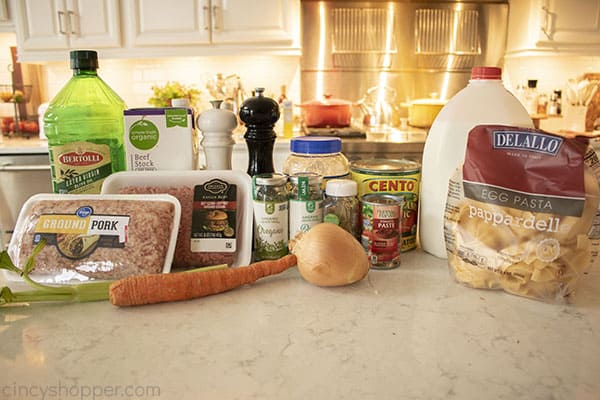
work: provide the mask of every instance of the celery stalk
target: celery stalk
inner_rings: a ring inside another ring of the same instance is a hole
[[[29,291],[13,292],[9,287],[4,287],[0,289],[0,305],[12,303],[49,302],[57,301],[62,302],[86,302],[106,300],[109,298],[109,287],[112,281],[101,281],[78,284],[74,285],[52,286],[39,283],[30,278],[29,274],[33,269],[35,265],[35,257],[45,245],[45,241],[41,241],[33,250],[22,269],[16,267],[5,250],[0,253],[0,269],[5,269],[19,274],[26,283],[36,290]],[[228,268],[227,264],[213,265],[183,272],[190,272],[198,270],[208,271],[218,269]]]
[[[0,253],[0,269],[5,269],[19,274],[25,282],[35,289],[30,291],[13,292],[9,287],[3,287],[0,291],[0,305],[12,303],[49,302],[53,301],[70,302],[87,302],[92,301],[107,300],[109,296],[109,287],[112,281],[100,281],[74,285],[56,286],[52,286],[39,283],[31,279],[29,274],[33,269],[35,265],[35,257],[46,243],[42,240],[33,250],[22,269],[16,267],[5,250]]]

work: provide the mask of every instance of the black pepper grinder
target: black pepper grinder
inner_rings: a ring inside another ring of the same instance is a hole
[[[251,176],[263,173],[275,173],[273,163],[273,149],[276,137],[273,127],[280,117],[279,105],[275,100],[264,96],[264,88],[255,88],[256,96],[249,98],[242,103],[239,113],[240,120],[244,122],[247,130],[244,136],[248,147],[249,159],[247,173]]]

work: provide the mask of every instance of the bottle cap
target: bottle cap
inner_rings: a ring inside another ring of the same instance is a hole
[[[537,87],[537,80],[531,79],[529,80],[528,81],[528,88],[532,88],[532,89]]]
[[[331,196],[341,197],[345,197],[356,196],[358,191],[357,188],[357,182],[353,180],[349,179],[332,179],[327,181],[326,186],[326,195]]]
[[[305,137],[291,138],[290,145],[291,152],[307,154],[320,154],[337,153],[341,151],[342,147],[342,143],[341,139],[337,137],[315,136],[307,136]]]
[[[500,80],[502,72],[501,68],[497,67],[473,67],[471,73],[471,79],[490,80]]]
[[[70,52],[70,69],[83,69],[85,70],[96,69],[99,67],[98,62],[97,52],[93,50],[74,50]]]

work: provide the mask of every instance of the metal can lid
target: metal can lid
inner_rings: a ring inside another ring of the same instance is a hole
[[[290,149],[292,153],[313,154],[322,154],[339,153],[342,148],[342,143],[341,139],[337,137],[317,136],[308,136],[304,137],[300,137],[292,138],[290,142]]]
[[[367,159],[365,160],[357,160],[350,163],[350,168],[352,171],[364,173],[394,173],[401,172],[405,173],[410,172],[416,172],[420,171],[420,163],[411,160],[403,159]]]
[[[363,203],[371,204],[375,203],[376,204],[401,205],[404,199],[404,197],[400,195],[387,194],[377,193],[371,193],[362,196],[360,200]]]
[[[271,186],[278,186],[283,185],[287,183],[287,176],[282,174],[276,173],[265,173],[259,174],[254,176],[255,183],[256,185]]]
[[[327,181],[325,191],[327,196],[345,197],[349,197],[356,196],[358,191],[357,182],[353,180],[347,179],[331,179]]]

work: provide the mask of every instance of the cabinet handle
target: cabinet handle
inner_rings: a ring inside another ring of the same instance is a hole
[[[2,163],[0,166],[0,172],[19,172],[40,171],[50,171],[50,165],[15,165],[8,163]]]
[[[69,19],[68,20],[70,29],[70,33],[73,35],[75,35],[77,34],[76,23],[76,15],[74,11],[69,10],[67,14],[68,14]]]
[[[553,13],[549,10],[548,6],[542,6],[541,29],[542,33],[548,38],[546,39],[552,40],[553,36]]]
[[[204,29],[205,31],[209,31],[210,29],[210,15],[209,6],[205,5],[203,7],[204,25]]]
[[[219,31],[220,29],[220,27],[218,23],[219,19],[218,18],[219,7],[217,5],[213,5],[212,8],[212,15],[213,31]]]
[[[57,14],[58,14],[59,32],[60,34],[65,35],[67,34],[67,30],[64,28],[65,14],[63,11],[58,11]]]

